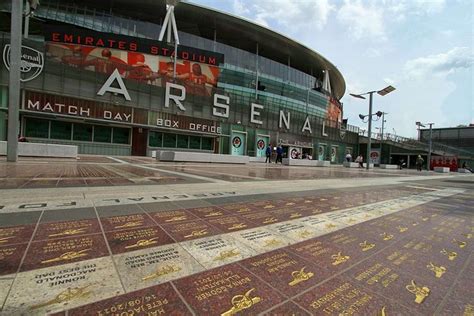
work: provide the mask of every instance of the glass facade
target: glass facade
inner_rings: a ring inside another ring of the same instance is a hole
[[[132,146],[133,132],[131,126],[135,124],[148,130],[148,147],[216,151],[229,154],[229,137],[233,128],[247,132],[247,155],[254,155],[256,133],[269,135],[272,143],[290,139],[296,141],[303,139],[315,147],[322,142],[327,143],[327,149],[333,144],[342,145],[347,143],[354,149],[358,145],[357,127],[347,126],[344,135],[341,131],[341,122],[327,116],[332,104],[342,109],[338,101],[319,89],[321,79],[291,67],[291,60],[284,64],[244,50],[180,31],[180,44],[223,54],[225,62],[218,66],[215,83],[207,86],[207,93],[194,93],[187,87],[186,99],[182,102],[185,112],[172,104],[169,108],[164,106],[165,90],[160,78],[144,81],[132,80],[129,71],[120,71],[131,100],[127,101],[120,94],[106,93],[100,96],[96,93],[110,75],[93,69],[62,63],[64,53],[69,51],[56,51],[57,55],[52,54],[40,38],[25,40],[23,44],[43,52],[45,59],[42,73],[36,79],[23,84],[24,90],[52,95],[67,96],[78,100],[70,103],[75,112],[84,111],[88,116],[79,123],[67,121],[68,113],[49,119],[35,118],[30,109],[24,108],[23,132],[26,137],[57,140],[126,145]],[[152,23],[129,19],[104,13],[92,12],[86,8],[72,7],[59,1],[44,1],[35,14],[42,18],[66,25],[73,25],[102,32],[156,39],[160,26]],[[158,123],[147,120],[152,112],[183,116],[200,120],[212,120],[221,130],[217,135],[186,135],[185,131],[156,131]],[[218,94],[229,98],[229,118],[223,118],[213,115],[214,94]],[[257,118],[262,124],[251,123],[251,103],[256,103],[263,106]],[[6,87],[8,80],[8,73],[2,69],[0,73],[0,86]],[[281,110],[291,123],[288,130],[280,125]],[[2,47],[9,42],[9,33],[0,33]],[[302,129],[307,119],[310,123],[310,131]],[[126,125],[120,126],[126,116],[131,118]],[[107,120],[121,127],[108,126]],[[73,59],[76,50],[66,58]],[[96,60],[103,61],[105,57],[99,55]],[[42,111],[42,116],[55,113]],[[118,115],[120,119],[111,119]]]
[[[111,127],[96,125],[76,123],[61,121],[44,119],[40,119],[29,117],[24,117],[24,136],[28,138],[35,138],[57,140],[92,141],[102,143],[125,144],[130,144],[130,129],[128,128]]]
[[[214,150],[213,146],[214,140],[212,137],[178,134],[158,132],[156,131],[150,131],[148,145],[151,147],[173,149],[173,148],[184,149],[203,150],[210,151]]]

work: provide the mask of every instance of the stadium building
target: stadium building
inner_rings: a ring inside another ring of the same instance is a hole
[[[343,120],[343,106],[340,101],[345,92],[345,81],[338,69],[322,55],[283,35],[241,18],[182,1],[173,9],[180,42],[175,53],[172,24],[166,20],[167,8],[165,1],[136,0],[76,1],[43,0],[29,20],[28,37],[23,39],[20,126],[19,135],[31,142],[73,144],[79,146],[79,153],[114,155],[149,155],[152,150],[166,149],[211,152],[236,155],[264,156],[266,146],[282,145],[287,155],[307,154],[316,159],[341,162],[347,152],[357,151],[359,130]],[[11,1],[3,1],[0,5],[0,40],[4,59],[0,70],[0,140],[6,140]],[[163,40],[158,40],[163,23],[171,28]]]

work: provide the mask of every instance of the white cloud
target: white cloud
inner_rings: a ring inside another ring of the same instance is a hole
[[[254,2],[244,2],[240,0],[234,0],[233,5],[233,12],[253,20],[257,23],[267,26],[271,24],[277,24],[284,27],[290,33],[303,29],[311,29],[315,28],[320,30],[326,25],[329,15],[336,8],[328,2],[330,0],[306,1],[295,2],[284,0],[262,0]]]
[[[456,47],[444,53],[436,54],[410,60],[404,65],[405,76],[408,78],[417,78],[435,75],[436,76],[442,76],[447,75],[459,70],[471,68],[474,62],[474,57],[468,47]]]
[[[353,1],[345,0],[343,5],[339,10],[337,14],[337,19],[342,25],[346,27],[354,39],[369,38],[375,38],[378,40],[384,40],[386,39],[382,7],[373,3],[368,5],[363,4],[361,0]]]
[[[233,12],[238,15],[245,15],[249,13],[249,10],[244,4],[241,0],[235,0],[233,1],[232,10]]]
[[[436,14],[440,12],[444,9],[445,5],[445,0],[409,0],[410,3],[411,1],[412,6],[417,14]]]

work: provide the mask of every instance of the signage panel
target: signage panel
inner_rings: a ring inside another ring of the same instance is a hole
[[[256,157],[266,157],[266,149],[269,144],[269,136],[259,135],[257,135],[256,138]]]
[[[46,94],[27,91],[26,90],[23,105],[23,110],[53,114],[68,115],[66,116],[102,119],[120,122],[131,123],[133,122],[132,108],[123,106],[113,105],[92,101],[79,99],[63,96]]]
[[[370,155],[370,163],[376,164],[380,164],[380,152],[381,154],[380,148],[371,148]]]
[[[246,140],[246,133],[237,131],[232,131],[230,140],[231,142],[230,146],[231,148],[231,154],[234,155],[243,155],[245,154]]]
[[[104,33],[67,26],[50,25],[46,24],[43,29],[45,41],[50,42],[89,46],[133,52],[139,52],[152,55],[170,57],[174,57],[174,47],[165,42],[109,33]],[[219,53],[181,45],[178,46],[178,59],[197,62],[212,65],[218,65],[224,63],[224,55]]]
[[[209,120],[174,114],[161,112],[149,112],[149,118],[148,125],[173,129],[180,130],[200,132],[221,135],[221,128],[219,122]]]

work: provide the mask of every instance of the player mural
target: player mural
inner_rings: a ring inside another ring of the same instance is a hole
[[[173,62],[172,57],[147,54],[107,48],[86,46],[74,44],[56,43],[47,43],[46,55],[48,59],[82,69],[107,74],[111,74],[116,68],[123,78],[142,82],[147,84],[164,87],[167,81],[172,83],[173,79]],[[187,93],[206,96],[210,96],[217,85],[219,74],[219,67],[187,60],[182,60],[178,59],[176,70],[176,83],[186,86]]]

